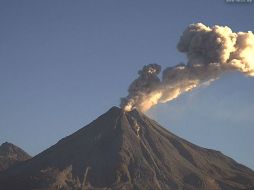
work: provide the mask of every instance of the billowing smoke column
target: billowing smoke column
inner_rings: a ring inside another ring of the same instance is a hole
[[[129,93],[127,97],[121,99],[121,107],[126,111],[130,111],[135,108],[143,112],[148,110],[153,106],[159,103],[164,103],[173,100],[183,93],[205,84],[206,85],[219,78],[221,74],[227,71],[238,71],[248,76],[254,76],[254,34],[251,32],[241,32],[235,33],[228,27],[218,26],[216,25],[211,28],[201,23],[189,25],[183,33],[177,46],[178,50],[181,52],[186,53],[188,60],[187,64],[179,64],[175,66],[166,68],[162,74],[162,80],[158,76],[161,70],[160,65],[152,64],[145,66],[138,72],[139,77],[132,82],[128,90]]]

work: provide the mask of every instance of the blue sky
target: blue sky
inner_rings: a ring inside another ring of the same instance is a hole
[[[176,46],[180,36],[187,25],[198,22],[211,26],[215,24],[229,26],[235,31],[254,31],[254,4],[228,4],[221,0],[152,1],[148,0],[114,0],[100,1],[96,0],[76,1],[57,0],[31,1],[1,0],[0,6],[0,143],[8,141],[18,145],[29,153],[34,155],[54,144],[63,137],[70,134],[89,123],[114,105],[118,105],[120,97],[126,96],[128,86],[137,75],[137,70],[147,64],[156,62],[164,68],[186,61],[185,56],[177,51]],[[219,150],[227,155],[254,169],[254,116],[254,78],[249,78],[237,73],[231,73],[224,76],[208,87],[202,87],[182,96],[171,102],[153,108],[147,114],[176,134],[200,146]]]

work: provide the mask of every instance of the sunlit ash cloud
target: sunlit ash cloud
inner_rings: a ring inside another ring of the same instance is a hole
[[[254,34],[251,32],[242,32],[234,33],[229,27],[216,25],[210,28],[201,23],[196,23],[188,26],[181,36],[177,46],[178,50],[186,54],[188,59],[187,64],[180,64],[164,69],[162,73],[162,78],[157,77],[161,70],[161,66],[157,64],[150,64],[143,67],[143,69],[138,72],[139,77],[131,83],[128,90],[128,96],[121,99],[121,107],[126,111],[130,111],[135,108],[143,112],[147,111],[152,107],[159,103],[164,103],[173,100],[183,93],[205,84],[206,85],[219,78],[222,73],[229,71],[238,71],[248,76],[254,76]]]

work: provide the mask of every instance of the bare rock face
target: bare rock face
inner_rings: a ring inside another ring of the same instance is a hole
[[[254,172],[250,169],[236,162],[218,151],[202,148],[187,141],[171,133],[143,114],[135,110],[130,112],[123,112],[120,108],[114,107],[88,125],[69,136],[64,138],[54,145],[31,159],[23,163],[11,168],[0,175],[0,189],[13,190],[82,190],[179,190],[254,190]]]
[[[0,172],[5,170],[10,167],[22,161],[24,161],[31,158],[25,151],[18,147],[10,143],[6,142],[0,146]]]

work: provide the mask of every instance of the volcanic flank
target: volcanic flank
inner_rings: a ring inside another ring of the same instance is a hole
[[[192,190],[241,190],[254,189],[254,172],[250,169],[236,162],[232,159],[217,151],[199,147],[171,133],[143,114],[135,110],[128,112],[124,112],[121,108],[114,107],[85,127],[79,130],[73,134],[62,139],[56,144],[29,160],[23,163],[9,169],[0,175],[0,189],[9,190],[33,190],[31,189],[44,190],[82,190],[86,189],[93,190],[105,189],[124,190],[175,190],[179,189]]]

